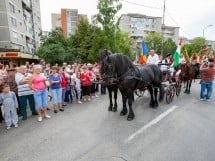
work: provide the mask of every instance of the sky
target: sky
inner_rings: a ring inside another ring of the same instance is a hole
[[[166,9],[164,22],[166,26],[167,25],[180,27],[179,37],[180,36],[186,37],[190,39],[196,37],[203,36],[203,29],[205,34],[204,35],[206,39],[215,41],[215,17],[214,19],[215,13],[215,0],[166,0]],[[42,23],[42,29],[46,31],[51,31],[51,13],[60,13],[61,8],[65,8],[78,9],[78,14],[87,14],[89,19],[94,14],[98,13],[97,6],[98,0],[40,0],[40,4]],[[163,8],[164,0],[122,0],[122,8],[119,14],[136,13],[145,14],[143,15],[162,17],[163,13]]]

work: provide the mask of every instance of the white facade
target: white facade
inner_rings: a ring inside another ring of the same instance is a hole
[[[142,38],[146,37],[147,33],[150,32],[162,32],[162,17],[156,17],[148,16],[140,14],[122,14],[120,18],[119,25],[120,29],[125,32],[127,32],[129,33],[131,37],[138,38],[142,39]],[[179,28],[177,27],[164,26],[163,30],[164,38],[171,38],[177,43],[178,40]]]

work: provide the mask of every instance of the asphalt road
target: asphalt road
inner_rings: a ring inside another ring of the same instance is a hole
[[[17,129],[13,128],[7,131],[2,123],[0,126],[0,161],[215,161],[215,155],[214,151],[215,147],[215,98],[211,102],[207,102],[198,100],[200,85],[196,82],[191,90],[191,94],[187,95],[183,93],[170,104],[167,105],[165,102],[160,103],[159,109],[152,109],[148,107],[149,101],[148,95],[138,99],[137,97],[134,103],[134,111],[137,117],[132,121],[127,121],[125,116],[120,116],[119,113],[122,107],[120,99],[118,101],[119,106],[117,113],[107,112],[108,100],[107,95],[96,98],[90,102],[82,104],[73,103],[71,106],[67,106],[65,111],[57,114],[49,111],[52,116],[51,120],[44,120],[39,123],[36,117],[30,116],[26,122],[21,120]]]

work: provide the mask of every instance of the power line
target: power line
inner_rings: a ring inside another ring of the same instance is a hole
[[[134,5],[143,7],[148,8],[160,10],[163,10],[163,7],[156,7],[152,6],[144,5],[137,3],[132,2],[125,0],[121,0],[124,2]],[[170,14],[167,10],[166,8],[166,12],[167,12],[170,19],[179,27],[180,25],[179,24]],[[185,34],[190,37],[194,37],[188,33],[181,27],[180,27],[181,31]]]
[[[180,26],[179,23],[169,14],[171,13],[166,10],[166,12],[167,12],[170,19],[179,27]],[[188,33],[181,27],[180,27],[181,31],[185,32],[183,33],[191,37],[194,37]]]
[[[121,0],[123,1],[130,4],[144,7],[149,8],[155,9],[159,9],[159,10],[163,8],[161,7],[157,7],[145,5],[140,4],[132,2],[125,0]]]

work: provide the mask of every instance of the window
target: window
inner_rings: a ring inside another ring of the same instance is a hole
[[[23,17],[24,21],[28,20],[27,19],[27,15],[24,14]]]
[[[18,41],[18,33],[13,31],[12,34],[13,38]]]
[[[17,27],[17,23],[15,18],[11,17],[11,24],[16,27]]]
[[[146,25],[146,28],[150,27],[148,26],[150,25]]]
[[[13,4],[9,3],[9,8],[11,13],[15,13],[15,6]]]

